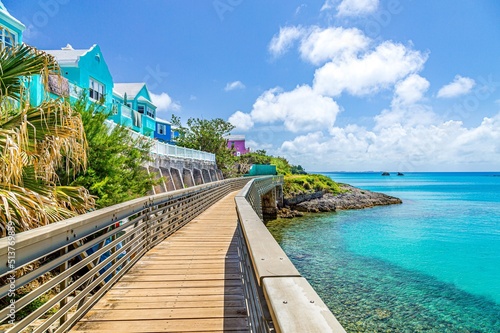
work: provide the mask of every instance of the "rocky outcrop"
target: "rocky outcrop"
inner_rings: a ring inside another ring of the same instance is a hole
[[[325,193],[322,191],[316,191],[318,192],[308,193],[303,193],[295,195],[289,198],[284,198],[283,204],[286,206],[292,207],[300,204],[304,202],[313,201],[311,200],[322,198]]]
[[[402,203],[401,199],[381,193],[360,189],[347,184],[339,184],[343,193],[337,194],[324,193],[322,191],[309,194],[303,194],[289,198],[284,199],[284,208],[279,212],[279,216],[285,218],[290,218],[300,216],[294,214],[305,212],[329,212],[339,210],[356,209],[360,209],[383,205],[400,204]]]

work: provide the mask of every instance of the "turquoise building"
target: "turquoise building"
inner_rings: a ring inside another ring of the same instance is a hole
[[[44,52],[52,55],[57,61],[60,67],[62,76],[68,80],[68,88],[61,87],[62,92],[67,89],[66,93],[69,94],[71,100],[78,99],[82,93],[88,94],[90,102],[101,102],[106,107],[110,109],[112,108],[113,79],[99,46],[94,45],[88,49],[75,49],[69,44],[59,50],[44,50]],[[53,87],[58,84],[48,86],[52,93],[58,94],[58,89]]]
[[[40,105],[46,98],[69,98],[73,102],[83,94],[87,94],[90,102],[99,102],[112,112],[110,119],[116,123],[131,128],[136,132],[151,138],[155,138],[166,143],[173,143],[178,135],[178,131],[172,130],[170,123],[159,119],[157,125],[156,112],[156,107],[152,101],[150,93],[145,83],[114,83],[113,79],[99,45],[94,45],[87,49],[74,49],[70,44],[58,50],[43,50],[55,58],[60,67],[62,77],[57,75],[50,75],[47,89],[39,77],[34,77],[27,84],[30,95],[29,99],[32,105]],[[0,0],[0,48],[17,46],[23,43],[23,33],[26,29],[25,25],[10,14]]]
[[[115,122],[124,126],[131,127],[133,130],[154,139],[154,135],[156,126],[156,107],[152,102],[150,94],[145,83],[115,83],[113,91],[113,116],[110,118]]]
[[[11,15],[0,0],[0,48],[9,47],[21,44],[23,41],[23,33],[26,28],[25,25]]]

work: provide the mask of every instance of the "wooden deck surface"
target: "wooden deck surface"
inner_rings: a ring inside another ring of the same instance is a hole
[[[235,192],[222,199],[176,233],[147,253],[74,327],[71,332],[248,332],[247,317],[242,285],[237,246],[237,218],[234,201]]]

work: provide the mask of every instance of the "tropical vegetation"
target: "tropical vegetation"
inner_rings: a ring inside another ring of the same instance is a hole
[[[150,151],[153,142],[145,137],[134,139],[130,134],[130,129],[123,126],[115,126],[112,130],[110,126],[111,122],[107,121],[111,111],[98,104],[89,102],[85,94],[73,104],[74,111],[80,113],[85,131],[88,145],[88,159],[87,168],[68,172],[64,169],[60,170],[62,180],[65,184],[73,186],[82,186],[89,189],[90,193],[96,197],[96,208],[101,208],[138,198],[146,195],[158,181],[148,172],[144,165],[151,160]]]
[[[16,232],[27,230],[83,213],[94,207],[94,199],[83,186],[62,186],[56,171],[62,169],[78,172],[85,169],[87,158],[87,145],[83,126],[80,115],[74,111],[69,103],[62,99],[46,99],[38,106],[30,106],[29,83],[35,80],[40,80],[46,85],[50,75],[58,75],[59,68],[53,57],[25,44],[11,48],[3,48],[0,52],[0,200],[0,236],[6,236],[6,223],[13,223]]]
[[[215,154],[217,166],[226,176],[228,171],[234,163],[234,159],[233,152],[227,148],[227,140],[224,138],[235,128],[232,124],[220,118],[211,119],[189,118],[186,126],[182,125],[180,117],[172,115],[171,122],[173,126],[177,127],[180,136],[176,140],[176,144],[179,146],[209,152]]]

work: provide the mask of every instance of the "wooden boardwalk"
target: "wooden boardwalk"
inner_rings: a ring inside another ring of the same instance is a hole
[[[247,316],[241,278],[237,246],[238,242],[237,221],[234,199],[236,191],[215,204],[176,233],[150,251],[125,275],[105,295],[73,328],[71,332],[248,332]]]

